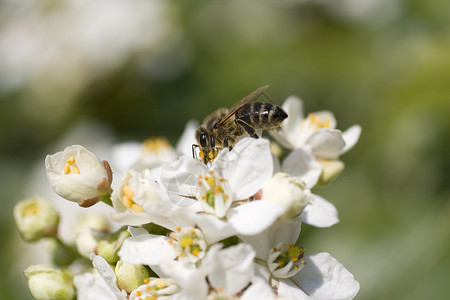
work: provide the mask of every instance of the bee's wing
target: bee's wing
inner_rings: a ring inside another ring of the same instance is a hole
[[[241,107],[259,97],[269,86],[270,85],[266,85],[259,88],[248,95],[241,100],[239,101],[230,108],[229,111],[216,125],[217,126],[224,124],[227,120],[237,112]]]

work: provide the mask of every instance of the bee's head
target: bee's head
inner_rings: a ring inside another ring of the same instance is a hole
[[[206,164],[211,161],[213,161],[216,157],[218,153],[218,149],[216,148],[214,136],[210,134],[209,134],[202,126],[197,129],[196,133],[196,137],[200,151],[199,155],[202,161]]]

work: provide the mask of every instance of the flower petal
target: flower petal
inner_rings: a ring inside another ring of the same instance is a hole
[[[341,153],[345,146],[345,142],[342,136],[341,131],[332,129],[323,128],[317,130],[307,139],[306,144],[311,145],[312,149],[312,153],[316,156],[326,158],[336,158]]]
[[[359,284],[354,278],[353,274],[349,272],[346,268],[328,253],[319,253],[303,257],[307,263],[301,271],[294,276],[293,279],[306,293],[315,299],[320,300],[338,300],[351,299],[355,297],[359,290]]]
[[[255,252],[249,244],[240,244],[229,247],[218,252],[216,259],[217,264],[208,277],[210,284],[216,289],[223,288],[228,294],[232,295],[236,294],[243,289],[249,284],[254,272],[253,271],[253,260],[255,256]]]
[[[263,260],[267,260],[269,255],[270,249],[282,242],[289,244],[294,244],[300,235],[302,219],[300,217],[296,217],[289,220],[278,221],[258,235],[238,235],[242,240],[252,245],[256,252],[256,257]]]
[[[276,295],[271,287],[268,283],[268,282],[259,277],[255,277],[252,281],[252,283],[249,288],[246,289],[242,295],[240,299],[241,300],[251,300],[258,299],[271,300],[276,299]]]
[[[114,169],[114,171],[121,173],[131,168],[135,164],[139,157],[142,151],[142,144],[137,142],[124,142],[126,143],[121,143],[113,146],[111,150],[111,162],[110,160],[111,165]]]
[[[328,121],[328,128],[333,129],[335,129],[337,124],[334,114],[332,112],[324,110],[325,111],[319,111],[312,113],[317,117],[318,117],[323,121]]]
[[[282,297],[287,299],[298,300],[311,300],[316,299],[309,296],[303,291],[293,282],[289,279],[281,279],[277,290],[278,291],[278,295]]]
[[[176,146],[176,151],[180,154],[187,156],[192,156],[192,145],[197,144],[197,142],[195,138],[195,133],[199,125],[199,123],[195,120],[189,120],[186,125],[181,137],[180,137]]]
[[[197,214],[192,216],[192,218],[196,225],[201,229],[208,244],[211,244],[234,235],[236,234],[236,231],[229,223],[217,218],[215,215],[205,214]]]
[[[282,164],[282,171],[285,172],[294,177],[300,177],[305,183],[306,187],[311,188],[316,184],[319,178],[322,171],[322,166],[309,152],[302,148],[298,148],[291,152],[284,160]]]
[[[357,142],[360,136],[361,132],[361,126],[357,125],[353,125],[355,126],[352,126],[342,133],[342,136],[345,142],[345,146],[342,151],[341,154],[346,152],[352,148]]]
[[[126,293],[124,294],[116,295],[111,289],[102,277],[99,274],[86,273],[75,276],[73,281],[75,286],[77,290],[77,299],[82,300],[106,300],[115,299],[126,300]]]
[[[301,215],[303,222],[309,225],[322,228],[329,227],[339,222],[338,213],[336,207],[331,203],[325,199],[317,195],[312,194],[314,200],[308,204],[303,211]]]
[[[293,132],[297,131],[300,125],[304,118],[303,103],[301,99],[295,96],[289,96],[284,102],[282,106],[285,111],[288,115],[288,118],[283,121],[282,128],[282,132]]]
[[[252,235],[259,234],[273,224],[277,219],[280,216],[284,213],[284,209],[281,205],[267,201],[253,201],[230,209],[227,216],[229,224],[240,234],[247,235]]]
[[[117,282],[117,278],[114,272],[109,264],[104,258],[99,255],[95,255],[94,253],[91,253],[90,258],[92,261],[93,266],[97,269],[100,275],[104,280],[109,287],[112,292],[116,295],[117,299],[126,299],[127,294],[124,290],[120,290],[118,287]]]
[[[262,138],[257,139],[253,138],[244,138],[238,142],[234,148],[230,152],[223,155],[219,155],[213,163],[211,169],[218,172],[218,174],[223,174],[224,178],[228,179],[230,185],[233,192],[233,200],[240,200],[245,199],[256,194],[271,177],[273,173],[273,166],[272,155],[270,151],[269,141]]]
[[[118,254],[122,261],[135,264],[140,264],[152,266],[153,265],[157,265],[161,263],[161,261],[174,259],[177,255],[174,247],[169,242],[170,238],[165,236],[141,233],[141,234],[127,238],[124,242]]]

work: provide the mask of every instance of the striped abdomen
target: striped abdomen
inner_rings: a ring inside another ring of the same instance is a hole
[[[287,118],[287,113],[280,107],[276,105],[270,103],[262,102],[254,102],[245,105],[236,112],[235,118],[243,121],[255,129],[261,129],[265,130],[270,129],[274,129],[280,125],[283,120]]]

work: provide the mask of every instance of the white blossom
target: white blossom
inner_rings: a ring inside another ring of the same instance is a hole
[[[289,117],[283,121],[280,131],[271,131],[272,136],[281,144],[286,147],[293,150],[282,163],[282,170],[293,176],[297,176],[303,178],[308,187],[312,188],[318,181],[323,169],[322,160],[337,160],[339,156],[351,149],[359,139],[361,128],[359,125],[355,125],[342,132],[336,128],[336,121],[333,114],[327,111],[322,111],[311,113],[305,118],[303,111],[303,102],[297,97],[292,96],[287,98],[283,104],[283,109],[288,113]]]
[[[82,206],[90,206],[96,203],[100,197],[106,195],[110,192],[110,188],[112,181],[112,173],[108,163],[100,161],[95,155],[83,147],[78,145],[74,145],[66,148],[65,150],[52,155],[47,155],[45,162],[47,177],[54,191],[62,197],[71,201],[77,202]]]

